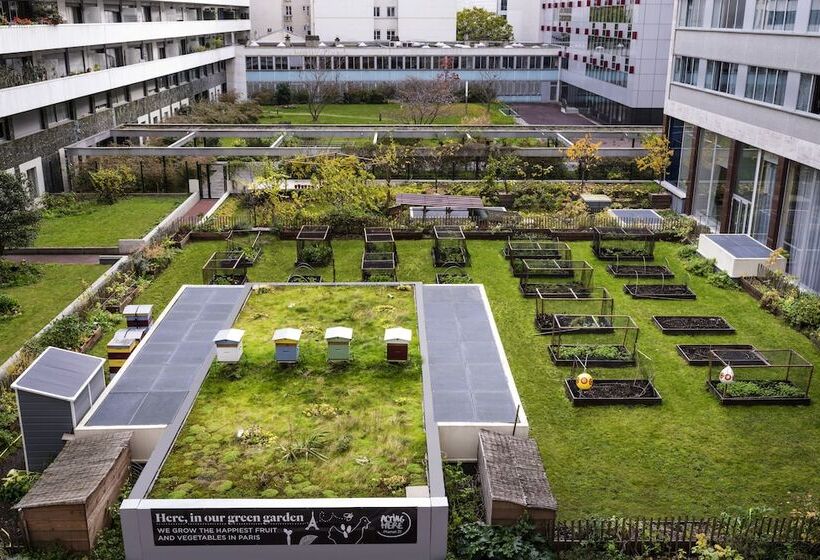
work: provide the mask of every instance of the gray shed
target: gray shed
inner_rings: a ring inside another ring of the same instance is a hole
[[[26,465],[27,470],[42,471],[57,455],[64,446],[63,434],[72,432],[105,388],[104,359],[61,349],[49,347],[25,370],[11,386],[16,392]]]
[[[487,523],[498,525],[513,525],[527,515],[537,528],[544,529],[549,528],[557,515],[557,503],[552,493],[536,443],[533,439],[483,430],[479,431],[478,469]]]

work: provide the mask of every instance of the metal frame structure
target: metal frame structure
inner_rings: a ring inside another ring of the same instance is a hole
[[[635,361],[639,328],[631,316],[621,315],[600,316],[578,315],[557,315],[554,320],[557,327],[552,331],[549,348],[551,359],[556,365],[572,365],[577,356],[585,359],[587,365],[614,366],[633,365]],[[616,351],[617,356],[607,357],[589,355],[598,348]],[[586,353],[569,357],[561,355],[561,348],[576,348]]]
[[[593,289],[589,292],[579,294],[571,290],[568,294],[559,294],[559,295],[547,293],[542,294],[540,290],[536,290],[535,311],[535,326],[539,333],[552,333],[555,327],[555,315],[576,315],[587,310],[591,315],[610,316],[614,314],[614,299],[606,288],[601,287]]]
[[[732,360],[732,349],[716,348],[710,351],[711,356],[707,376],[707,388],[720,400],[721,404],[810,404],[809,393],[814,370],[814,365],[792,349],[766,350],[755,349],[751,351],[760,359],[755,362],[748,360],[748,351],[744,352],[740,360]],[[733,396],[729,394],[730,385],[739,382],[747,382],[765,386],[767,384],[783,383],[796,387],[803,395],[787,396]],[[733,376],[732,384],[720,382],[720,374],[729,368]]]
[[[465,267],[470,266],[471,261],[471,257],[466,244],[466,238],[462,229],[460,226],[446,225],[448,226],[434,226],[433,230],[434,242],[432,253],[435,267],[443,267],[452,265]],[[455,255],[452,259],[449,255]]]
[[[650,261],[654,260],[655,234],[648,228],[598,227],[593,229],[594,236],[592,248],[595,255],[599,260],[616,261]]]
[[[203,284],[210,285],[223,281],[232,285],[239,285],[244,284],[247,280],[247,257],[244,251],[238,250],[232,251],[219,251],[213,253],[202,269]]]
[[[630,378],[617,374],[610,374],[606,368],[596,368],[594,372],[589,371],[586,363],[582,359],[576,358],[572,365],[572,371],[570,377],[565,379],[565,387],[567,395],[574,406],[615,405],[661,405],[662,399],[653,383],[655,375],[651,359],[641,352],[637,350],[635,360],[634,375]],[[582,392],[576,385],[576,379],[583,373],[587,373],[593,378],[593,384],[591,389]],[[635,394],[629,395],[607,394],[607,389],[625,389],[630,390]]]
[[[361,267],[362,275],[362,281],[369,282],[374,275],[383,275],[389,277],[391,282],[397,281],[395,254],[387,252],[365,252],[362,257]]]
[[[524,271],[520,277],[519,286],[522,294],[526,297],[547,297],[547,294],[556,294],[565,296],[573,293],[579,296],[585,296],[591,291],[593,283],[593,267],[585,261],[560,261],[552,259],[522,259]]]
[[[303,225],[300,229],[296,237],[297,245],[297,254],[296,265],[303,264],[307,264],[313,266],[326,266],[333,262],[333,251],[330,237],[330,227],[325,225]],[[325,247],[329,249],[329,262],[312,262],[306,259],[304,252],[310,247]]]

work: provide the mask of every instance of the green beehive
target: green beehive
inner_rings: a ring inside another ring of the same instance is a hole
[[[328,346],[328,351],[327,358],[329,362],[342,362],[349,361],[351,356],[350,345],[353,334],[352,328],[338,326],[326,329],[325,336]]]

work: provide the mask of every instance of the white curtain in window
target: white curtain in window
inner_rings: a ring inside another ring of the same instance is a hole
[[[786,209],[784,238],[781,242],[789,253],[789,272],[798,277],[801,285],[820,293],[820,171],[801,165],[794,180],[798,183],[791,185],[791,191]]]

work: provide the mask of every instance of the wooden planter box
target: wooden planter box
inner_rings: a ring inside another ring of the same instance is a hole
[[[181,249],[185,247],[190,241],[192,232],[188,232],[182,236],[178,233],[174,235],[171,239],[171,246],[175,248]]]
[[[566,394],[574,406],[595,406],[618,405],[657,405],[661,404],[662,400],[660,395],[651,382],[647,380],[594,380],[593,389],[596,387],[625,383],[638,386],[641,389],[646,391],[643,395],[630,397],[626,396],[620,397],[582,397],[580,392],[575,383],[575,379],[565,379],[565,384]]]
[[[706,385],[708,390],[717,397],[721,405],[790,405],[794,406],[799,405],[809,405],[811,400],[808,396],[800,397],[724,397],[718,387],[720,383],[719,381],[709,380]]]
[[[763,292],[748,279],[746,278],[740,278],[739,282],[743,290],[755,299],[760,300]]]
[[[231,232],[221,232],[199,231],[192,231],[189,235],[189,240],[225,240]]]
[[[719,317],[687,316],[676,317],[672,316],[653,316],[653,321],[663,334],[672,335],[677,335],[684,334],[688,335],[703,334],[734,334],[736,330],[723,319]],[[693,326],[689,327],[683,326],[664,326],[663,324],[666,319],[719,319],[719,325],[712,327],[699,327]]]
[[[89,337],[80,347],[77,351],[80,353],[88,353],[96,344],[101,338],[103,334],[102,328],[98,326],[92,333]]]
[[[584,362],[587,366],[604,367],[625,367],[635,365],[635,359],[632,354],[629,358],[621,360],[599,359],[589,358]],[[551,361],[558,366],[572,366],[575,362],[575,358],[567,359],[559,359],[557,352],[553,346],[549,346],[548,349]]]
[[[113,296],[105,300],[102,305],[103,305],[104,309],[110,313],[122,313],[125,307],[131,303],[136,297],[139,291],[139,287],[135,284],[130,289],[128,293],[119,301],[113,301]]]

